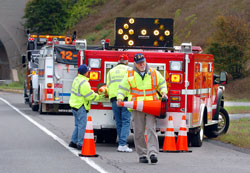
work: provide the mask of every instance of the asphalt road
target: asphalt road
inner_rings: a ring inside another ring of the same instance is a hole
[[[139,164],[136,152],[130,153],[120,153],[116,151],[117,144],[96,144],[96,151],[100,156],[97,158],[81,158],[76,155],[80,152],[66,146],[70,141],[71,134],[73,129],[73,115],[41,115],[37,112],[32,112],[28,105],[24,105],[22,94],[0,92],[0,172],[49,172],[120,172],[127,173],[142,172],[146,173],[159,172],[193,172],[215,172],[226,173],[237,172],[246,173],[250,171],[250,152],[238,151],[233,148],[222,145],[206,138],[202,147],[196,148],[191,147],[192,153],[160,153],[158,157],[159,163],[155,165],[145,164]],[[132,145],[132,136],[130,136],[130,145]]]

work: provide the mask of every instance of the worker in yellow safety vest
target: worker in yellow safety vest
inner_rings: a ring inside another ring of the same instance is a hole
[[[117,103],[117,93],[118,87],[123,78],[127,73],[128,65],[128,57],[126,54],[122,54],[121,56],[120,54],[118,61],[118,65],[113,68],[108,72],[107,77],[107,90],[109,97],[110,100],[112,104],[112,108],[116,123],[116,127],[118,138],[118,146],[117,151],[120,152],[132,152],[133,150],[127,146],[127,139],[129,135],[130,131],[130,124],[131,114],[126,107],[118,107],[116,101]]]
[[[69,146],[73,148],[76,148],[80,150],[82,149],[83,141],[84,136],[87,122],[87,114],[90,109],[91,103],[91,101],[97,101],[105,96],[99,95],[92,90],[90,85],[88,81],[90,79],[88,78],[89,68],[84,64],[80,65],[78,69],[78,73],[77,77],[73,80],[69,103],[72,109],[72,112],[74,116],[75,120],[75,126]]]
[[[143,54],[139,53],[134,56],[134,64],[133,68],[129,68],[127,74],[120,83],[117,96],[117,105],[120,106],[122,101],[128,94],[128,100],[131,101],[156,100],[160,99],[159,98],[157,91],[164,97],[167,98],[167,87],[166,82],[162,75],[158,71],[153,68],[149,67]],[[157,163],[158,161],[157,156],[159,152],[159,146],[158,139],[156,131],[156,116],[142,112],[134,110],[132,110],[132,120],[134,131],[134,140],[136,151],[139,156],[139,163],[148,163],[148,155],[152,163]],[[148,144],[146,144],[145,135],[144,137],[145,131],[146,127],[147,140]]]

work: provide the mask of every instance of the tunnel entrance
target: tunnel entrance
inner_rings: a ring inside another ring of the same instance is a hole
[[[0,80],[11,80],[11,74],[9,62],[6,50],[1,40],[0,41]]]

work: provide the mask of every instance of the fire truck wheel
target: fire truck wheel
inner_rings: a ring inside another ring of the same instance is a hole
[[[222,107],[220,109],[219,116],[218,131],[217,130],[218,135],[224,134],[228,131],[229,125],[229,115],[227,111]]]
[[[197,128],[197,132],[192,134],[190,134],[190,138],[191,146],[194,147],[201,147],[202,145],[203,140],[204,136],[204,122],[202,122],[201,126],[198,130]]]
[[[38,111],[39,107],[39,105],[32,105],[31,107],[33,111]]]
[[[228,131],[229,125],[229,116],[227,111],[222,107],[221,106],[218,118],[218,124],[211,126],[206,127],[205,131],[205,135],[209,138],[214,138],[222,134],[224,134]]]

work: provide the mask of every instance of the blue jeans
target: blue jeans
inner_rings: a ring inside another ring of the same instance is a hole
[[[112,104],[112,108],[114,115],[116,123],[117,132],[118,136],[118,142],[119,146],[123,146],[127,144],[127,139],[129,135],[130,131],[130,125],[131,113],[126,109],[128,108],[122,107],[118,107],[115,100],[114,102],[113,100]]]
[[[75,126],[72,136],[71,141],[78,145],[78,146],[82,146],[83,145],[83,141],[86,127],[87,121],[87,113],[84,107],[84,106],[81,107],[77,110],[79,111],[76,111],[72,109],[72,112],[75,118]]]

